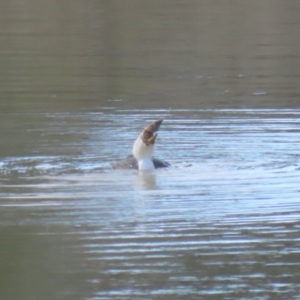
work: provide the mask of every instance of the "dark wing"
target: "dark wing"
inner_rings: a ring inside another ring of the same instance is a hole
[[[164,168],[172,166],[168,163],[168,162],[160,160],[156,158],[154,158],[152,159],[155,167],[155,169],[160,168]]]
[[[138,165],[137,160],[132,156],[134,155],[129,155],[128,157],[110,165],[114,169],[138,169]]]

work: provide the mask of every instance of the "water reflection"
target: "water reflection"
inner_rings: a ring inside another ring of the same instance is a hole
[[[156,171],[138,171],[138,175],[136,176],[134,182],[136,191],[137,190],[155,190],[157,189],[156,182]]]
[[[101,1],[90,2],[88,6],[81,0],[72,5],[68,4],[62,9],[61,1],[54,1],[46,8],[31,1],[23,2],[15,0],[2,5],[0,12],[1,19],[5,20],[1,40],[3,46],[1,63],[2,99],[0,104],[3,111],[61,111],[74,112],[85,108],[95,112],[96,107],[112,106],[109,100],[122,99],[123,108],[165,108],[224,107],[297,107],[299,92],[299,74],[297,65],[299,45],[295,35],[295,29],[299,24],[298,16],[299,8],[296,0],[278,5],[269,0],[265,6],[258,1],[233,5],[221,4],[215,1],[181,3],[168,0],[163,4],[156,2],[128,5],[124,3],[112,4]]]

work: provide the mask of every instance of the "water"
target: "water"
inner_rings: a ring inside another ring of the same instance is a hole
[[[299,154],[299,38],[299,5],[297,1],[254,1],[241,3],[180,1],[126,1],[106,2],[58,1],[34,3],[15,0],[1,3],[0,96],[0,299],[87,299],[299,299],[300,223],[299,184],[300,159]],[[150,172],[110,169],[110,163],[127,156],[137,135],[150,122],[160,118],[164,119],[157,141],[156,156],[170,162],[173,167]]]
[[[127,110],[111,109],[105,113],[51,114],[32,114],[31,118],[49,119],[46,128],[59,131],[57,127],[63,126],[61,120],[70,125],[64,135],[74,135],[69,139],[62,139],[60,148],[53,148],[46,129],[40,130],[41,139],[49,142],[39,143],[36,155],[2,158],[1,163],[1,229],[5,244],[2,255],[5,259],[4,267],[14,272],[9,279],[8,285],[24,285],[22,291],[39,295],[47,292],[52,298],[119,299],[159,299],[164,297],[197,299],[203,297],[209,299],[256,298],[281,297],[295,300],[299,293],[299,245],[300,215],[298,179],[300,164],[298,152],[299,110],[176,110],[170,111],[160,110],[133,111],[129,114]],[[132,170],[110,170],[109,162],[130,151],[130,145],[146,122],[158,118],[164,118],[156,150],[159,157],[168,157],[173,167],[145,173]],[[73,150],[67,155],[62,152],[69,147]],[[46,148],[52,155],[41,156]]]

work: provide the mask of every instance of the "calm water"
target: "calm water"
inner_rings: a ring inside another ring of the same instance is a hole
[[[299,56],[300,50],[298,1],[254,1],[233,3],[224,1],[78,1],[26,2],[14,0],[1,3],[0,58],[0,129],[0,299],[61,299],[269,299],[300,299],[300,227],[299,176],[300,168],[299,121],[300,113]],[[156,146],[156,156],[172,163],[172,168],[146,172],[131,170],[111,170],[110,163],[129,154],[134,140],[146,124],[159,118],[164,119]]]

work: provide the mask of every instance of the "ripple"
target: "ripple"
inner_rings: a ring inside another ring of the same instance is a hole
[[[263,298],[266,293],[270,296],[290,299],[289,295],[298,295],[299,269],[298,249],[300,224],[299,185],[299,110],[141,110],[130,111],[109,109],[106,114],[47,115],[52,121],[70,118],[82,122],[79,128],[69,129],[75,133],[84,131],[88,138],[75,140],[70,146],[81,152],[70,155],[35,155],[23,157],[7,157],[0,161],[0,184],[1,226],[37,226],[39,236],[56,236],[49,228],[62,228],[65,241],[59,245],[69,254],[80,253],[85,259],[75,263],[85,275],[85,280],[93,286],[95,292],[89,299],[127,299],[174,298],[243,299],[247,294],[254,298]],[[165,119],[157,145],[157,156],[169,158],[172,168],[152,172],[144,176],[137,171],[109,169],[109,162],[127,154],[136,135],[146,122],[160,117]]]

